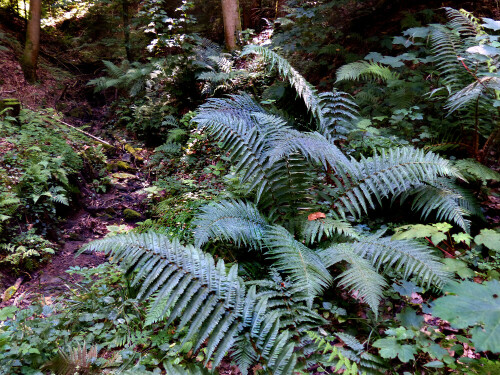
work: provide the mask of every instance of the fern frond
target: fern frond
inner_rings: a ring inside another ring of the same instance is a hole
[[[319,130],[326,138],[330,139],[334,133],[338,133],[350,126],[350,122],[358,117],[358,106],[349,94],[336,90],[330,92],[324,92],[319,95],[321,102],[321,109],[322,115],[319,122]]]
[[[445,107],[450,114],[469,105],[477,105],[479,100],[489,93],[493,98],[496,92],[494,91],[500,89],[500,78],[491,76],[485,76],[477,80],[451,95],[447,100]]]
[[[250,203],[241,201],[226,201],[228,200],[208,205],[202,208],[193,223],[196,227],[195,232],[195,245],[200,247],[213,238],[217,238],[225,240],[231,240],[238,246],[244,245],[256,249],[261,249],[264,235],[269,225],[256,206]]]
[[[461,159],[454,162],[454,166],[462,173],[467,180],[477,180],[485,182],[490,180],[493,181],[500,181],[500,173],[497,172],[473,159]]]
[[[253,45],[247,45],[243,50],[241,56],[244,56],[250,54],[257,54],[262,56],[266,63],[270,64],[270,70],[276,67],[280,75],[285,78],[296,91],[299,97],[302,98],[308,110],[316,116],[321,118],[321,100],[316,90],[296,69],[292,67],[288,60],[284,58],[275,52],[263,46]]]
[[[300,132],[291,128],[290,130],[275,133],[273,137],[270,137],[269,143],[272,148],[269,152],[269,163],[273,164],[284,157],[292,154],[296,152],[300,152],[305,157],[312,162],[317,162],[322,164],[326,170],[330,166],[335,169],[338,168],[341,170],[343,166],[349,166],[350,162],[340,150],[331,142],[322,135],[316,132],[310,133]]]
[[[357,292],[357,296],[365,301],[377,316],[378,312],[378,307],[382,297],[383,288],[387,285],[384,277],[379,274],[372,264],[360,255],[353,251],[352,244],[345,244],[336,244],[328,248],[319,251],[318,256],[326,267],[333,265],[342,261],[346,261],[349,265],[348,269],[339,275],[336,279],[340,279],[339,284],[343,286],[351,292]]]
[[[211,135],[222,143],[222,148],[230,152],[231,159],[236,163],[236,173],[241,173],[241,183],[247,183],[248,192],[255,191],[256,195],[256,202],[262,209],[270,209],[270,215],[274,215],[277,210],[282,210],[294,203],[300,202],[305,203],[309,183],[306,172],[307,164],[303,158],[294,156],[269,164],[269,149],[273,146],[269,139],[275,139],[278,133],[289,129],[279,117],[268,114],[247,95],[234,95],[227,99],[212,99],[200,107],[199,113],[194,119],[200,129],[207,129]]]
[[[286,273],[294,284],[300,285],[307,290],[310,298],[311,305],[313,297],[318,295],[332,283],[332,277],[321,260],[315,252],[293,238],[293,237],[284,227],[273,226],[266,232],[265,243],[270,249],[266,254],[271,259],[275,261],[274,265],[278,269]]]
[[[336,235],[339,235],[351,238],[357,238],[360,236],[357,232],[351,225],[351,224],[343,220],[338,220],[330,218],[322,218],[314,220],[302,220],[297,224],[301,238],[305,239],[305,244],[309,245],[315,242],[319,242],[324,237],[330,238]]]
[[[395,73],[389,68],[378,63],[365,61],[359,61],[344,65],[337,70],[336,75],[336,82],[347,80],[353,81],[364,80],[372,80],[377,79],[384,82],[393,81],[399,79],[399,74]]]
[[[472,207],[468,199],[461,195],[458,186],[453,185],[445,180],[437,180],[434,182],[420,186],[406,193],[403,198],[410,194],[414,195],[412,209],[421,212],[422,218],[426,219],[430,213],[435,211],[435,215],[438,220],[443,220],[449,222],[453,222],[460,226],[464,231],[469,232],[470,228],[470,221],[464,218],[471,215],[471,211],[465,207]]]
[[[335,210],[345,217],[346,211],[357,218],[370,209],[375,207],[372,196],[381,204],[382,198],[392,195],[396,196],[422,183],[434,181],[437,177],[442,176],[461,178],[456,168],[447,160],[433,153],[411,148],[395,148],[375,155],[370,158],[363,158],[359,161],[352,161],[350,166],[352,173],[350,178],[338,183],[336,189],[332,191]]]
[[[459,61],[459,57],[462,52],[461,46],[462,42],[460,38],[460,34],[449,29],[447,27],[438,25],[433,27],[431,34],[431,50],[433,54],[433,59],[445,85],[449,86],[450,90],[454,91],[466,77],[465,70]]]
[[[406,240],[393,240],[389,237],[380,237],[377,235],[372,235],[355,242],[349,244],[351,251],[369,260],[376,269],[390,267],[402,273],[403,278],[407,279],[411,276],[415,276],[422,283],[428,285],[432,284],[441,287],[449,280],[449,274],[444,270],[443,265],[437,256],[433,254],[430,248],[416,241]]]
[[[202,368],[195,366],[182,367],[182,366],[170,363],[165,361],[163,364],[168,375],[209,375],[211,372],[203,368]],[[137,375],[137,373],[131,372],[130,375],[134,374]]]
[[[246,292],[243,282],[237,275],[237,265],[227,270],[222,259],[216,264],[211,256],[192,246],[181,246],[176,239],[171,242],[166,236],[151,232],[139,234],[131,233],[112,237],[90,243],[84,248],[95,251],[102,251],[110,254],[115,262],[119,261],[122,268],[129,273],[140,270],[134,277],[131,285],[140,285],[138,296],[139,300],[154,296],[151,305],[151,311],[155,311],[157,305],[162,305],[164,311],[152,319],[148,317],[148,322],[152,322],[172,308],[167,325],[180,316],[179,330],[185,326],[189,326],[184,342],[194,341],[194,350],[198,350],[201,344],[210,336],[210,346],[206,349],[212,353],[219,346],[227,332],[235,332],[238,318],[242,315]]]
[[[449,20],[448,24],[450,28],[457,31],[461,34],[465,36],[475,36],[480,33],[481,33],[482,29],[480,20],[473,16],[473,14],[462,9],[458,10],[449,7],[445,7],[446,15]]]

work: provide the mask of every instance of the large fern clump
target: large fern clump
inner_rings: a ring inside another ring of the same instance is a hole
[[[212,366],[217,366],[230,349],[234,351],[233,355],[242,373],[246,374],[249,367],[258,362],[275,374],[291,374],[295,365],[294,342],[290,341],[291,333],[285,328],[291,324],[297,327],[305,324],[305,328],[312,328],[322,321],[320,317],[306,310],[300,288],[287,297],[271,290],[265,281],[253,285],[246,285],[237,273],[238,266],[234,263],[229,269],[221,259],[216,263],[212,256],[192,246],[182,246],[175,240],[171,241],[164,235],[153,232],[139,234],[130,233],[92,242],[85,248],[96,251],[103,251],[112,256],[115,261],[119,261],[122,268],[133,276],[132,284],[139,286],[138,300],[151,299],[146,321],[146,325],[167,318],[166,324],[176,323],[177,330],[185,329],[184,342],[192,341],[195,353],[205,346],[207,362],[212,359]],[[294,300],[294,305],[291,310],[285,301]],[[302,303],[304,307],[301,314],[297,313]]]
[[[347,156],[335,145],[332,133],[356,116],[356,107],[349,97],[338,91],[321,95],[281,56],[263,47],[248,47],[245,53],[258,53],[283,76],[304,100],[316,126],[316,131],[300,131],[276,111],[270,111],[247,94],[242,93],[224,98],[212,98],[199,107],[193,121],[227,153],[243,188],[241,196],[216,202],[203,207],[195,219],[194,245],[183,246],[159,233],[127,234],[90,243],[89,249],[108,252],[133,278],[132,284],[140,287],[138,299],[149,301],[147,324],[160,321],[175,325],[196,352],[205,347],[207,361],[212,360],[214,368],[228,352],[233,357],[244,375],[252,365],[259,363],[270,374],[290,374],[304,364],[300,357],[307,331],[321,324],[322,320],[312,309],[315,298],[335,284],[346,289],[372,309],[376,318],[387,282],[386,275],[389,270],[404,279],[413,278],[423,284],[441,287],[449,278],[438,258],[428,246],[409,240],[393,240],[382,233],[366,234],[354,229],[352,223],[386,202],[415,197],[414,206],[426,215],[432,212],[467,229],[467,199],[452,183],[462,177],[453,164],[436,154],[408,147],[394,149],[357,160]],[[259,252],[266,260],[262,273],[271,275],[267,279],[242,281],[237,264],[228,265],[201,250],[216,240],[230,242],[239,248]],[[442,200],[435,200],[435,194],[426,194],[426,188],[442,194]],[[344,361],[344,367],[352,372],[353,364]],[[440,208],[444,200],[448,203],[445,209]]]

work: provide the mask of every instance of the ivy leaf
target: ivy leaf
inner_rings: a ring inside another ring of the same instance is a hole
[[[432,311],[434,315],[446,320],[455,328],[461,329],[471,326],[476,326],[471,332],[472,336],[472,341],[477,350],[482,351],[491,351],[495,353],[500,352],[500,283],[497,279],[482,284],[478,284],[473,282],[467,281],[449,284],[447,291],[452,294],[437,299],[434,303]],[[480,327],[476,325],[484,325]]]
[[[397,356],[401,362],[406,363],[410,361],[415,359],[414,356],[417,353],[414,347],[410,345],[401,345],[395,337],[386,337],[378,340],[374,342],[373,346],[379,348],[379,354],[384,358],[389,358],[393,359]]]
[[[474,242],[479,245],[483,245],[492,250],[496,251],[500,251],[500,233],[490,229],[484,229],[474,238]]]

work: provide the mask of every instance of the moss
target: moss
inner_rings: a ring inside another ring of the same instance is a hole
[[[124,171],[129,171],[135,169],[131,167],[127,162],[119,160],[118,161],[114,160],[107,162],[107,164],[106,169],[109,171],[117,171],[115,170]]]
[[[141,218],[141,214],[138,212],[134,210],[128,208],[123,211],[124,218],[128,221],[132,221],[137,220]]]

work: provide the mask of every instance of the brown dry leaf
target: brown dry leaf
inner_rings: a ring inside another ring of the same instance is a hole
[[[320,212],[316,212],[309,215],[308,216],[308,220],[311,221],[318,220],[316,219],[322,218],[326,218],[326,215],[324,213]]]

